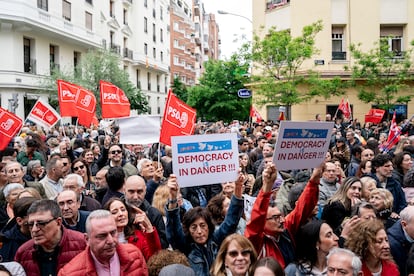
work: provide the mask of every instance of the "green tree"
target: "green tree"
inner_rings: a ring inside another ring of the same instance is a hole
[[[230,59],[225,61],[219,60],[210,60],[205,63],[205,71],[200,80],[200,85],[195,86],[188,89],[188,98],[187,103],[197,110],[197,116],[203,120],[214,121],[222,120],[229,122],[234,119],[247,120],[249,116],[249,108],[251,104],[251,98],[238,98],[238,90],[243,88],[248,79],[247,73],[250,65],[242,59],[241,56],[233,55]]]
[[[396,103],[408,103],[411,99],[413,95],[399,95],[399,92],[407,86],[406,83],[410,77],[410,69],[413,64],[411,60],[413,51],[412,47],[404,52],[394,52],[389,50],[388,38],[381,38],[374,47],[367,52],[360,51],[360,44],[356,45],[354,44],[350,46],[350,52],[355,61],[354,65],[351,68],[345,67],[346,70],[351,70],[352,74],[353,84],[358,88],[358,98],[365,103],[372,103],[376,104],[381,108],[387,110],[392,109]]]
[[[186,102],[188,97],[188,93],[187,88],[181,81],[178,77],[175,77],[173,81],[173,85],[171,87],[174,94],[183,101]]]
[[[252,78],[254,82],[254,93],[258,94],[257,103],[260,105],[268,104],[289,106],[298,104],[316,96],[321,96],[328,98],[333,95],[340,95],[344,93],[344,83],[340,81],[336,78],[332,80],[321,80],[318,74],[311,71],[307,71],[305,76],[301,67],[305,61],[320,51],[315,46],[315,37],[323,28],[322,21],[318,21],[303,28],[301,36],[296,37],[292,37],[289,30],[278,31],[272,27],[262,39],[257,35],[254,36],[253,41],[251,58],[256,69],[255,74]],[[302,92],[297,88],[302,84],[307,85],[308,91]]]
[[[130,81],[128,73],[121,68],[121,60],[119,55],[105,50],[94,50],[84,54],[78,67],[74,68],[66,68],[61,71],[59,70],[53,70],[50,78],[43,85],[49,93],[50,103],[56,107],[58,106],[57,97],[57,90],[56,79],[62,79],[81,86],[93,92],[98,102],[100,98],[99,83],[100,80],[109,81],[123,90],[130,101],[131,109],[137,109],[139,114],[149,113],[149,108],[147,99],[143,93]],[[100,104],[97,104],[97,116],[99,117],[101,113]]]

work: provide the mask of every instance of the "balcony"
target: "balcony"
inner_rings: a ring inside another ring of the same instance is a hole
[[[111,43],[110,46],[110,51],[114,53],[119,54],[121,53],[120,49],[122,48],[118,45]]]
[[[132,61],[133,57],[133,51],[127,48],[123,48],[123,57],[126,58],[131,59]]]
[[[346,60],[346,52],[332,52],[332,60]]]
[[[30,59],[30,63],[24,63],[24,72],[27,73],[36,74],[36,59]]]
[[[88,48],[95,47],[100,47],[100,42],[101,38],[82,25],[73,25],[62,17],[62,14],[57,14],[37,8],[36,1],[12,1],[0,0],[0,4],[3,12],[0,16],[0,21],[4,21],[13,20],[13,30],[35,33],[41,33],[45,39],[51,38],[61,40]]]

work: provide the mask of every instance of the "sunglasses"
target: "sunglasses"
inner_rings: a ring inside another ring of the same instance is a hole
[[[237,257],[239,255],[243,255],[241,256],[246,257],[250,256],[250,255],[252,251],[247,249],[245,250],[243,250],[240,252],[236,250],[227,252],[228,255],[233,258]]]
[[[123,152],[120,150],[114,150],[109,153],[113,154],[120,154]]]
[[[83,165],[78,166],[80,167],[74,167],[73,169],[74,171],[78,171],[79,169],[83,169],[86,167]]]
[[[45,221],[40,221],[28,222],[24,225],[27,225],[30,229],[34,227],[35,224],[38,228],[42,229],[48,224],[54,220],[58,219],[56,218],[52,218],[52,219]]]

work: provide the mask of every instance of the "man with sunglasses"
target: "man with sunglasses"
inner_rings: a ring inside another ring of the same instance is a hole
[[[55,276],[61,268],[78,254],[84,250],[86,246],[86,241],[82,233],[64,228],[62,224],[62,218],[60,209],[57,203],[52,200],[40,200],[33,203],[27,212],[28,216],[27,224],[31,234],[32,239],[22,245],[18,250],[16,254],[15,261],[19,262],[25,270],[28,276],[49,275]]]
[[[114,144],[110,146],[108,151],[107,152],[104,148],[103,154],[107,159],[107,165],[103,167],[103,169],[107,169],[114,167],[122,167],[126,176],[127,177],[138,174],[138,171],[136,167],[130,163],[126,161],[123,157],[123,151],[120,145],[116,144]]]

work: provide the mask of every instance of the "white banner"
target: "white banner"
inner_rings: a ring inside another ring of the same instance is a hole
[[[334,124],[333,122],[303,122],[281,121],[280,124],[279,133],[273,157],[273,162],[279,170],[305,169],[318,167],[324,161],[327,150],[328,150],[332,131]]]
[[[177,178],[180,187],[185,187],[221,183],[229,181],[235,181],[237,177],[239,165],[237,137],[237,133],[228,133],[224,134],[199,135],[183,136],[172,136],[172,153],[173,171]]]
[[[117,118],[120,130],[120,144],[148,144],[155,143],[159,142],[161,120],[161,116],[151,115],[140,115],[140,116],[124,118]]]

